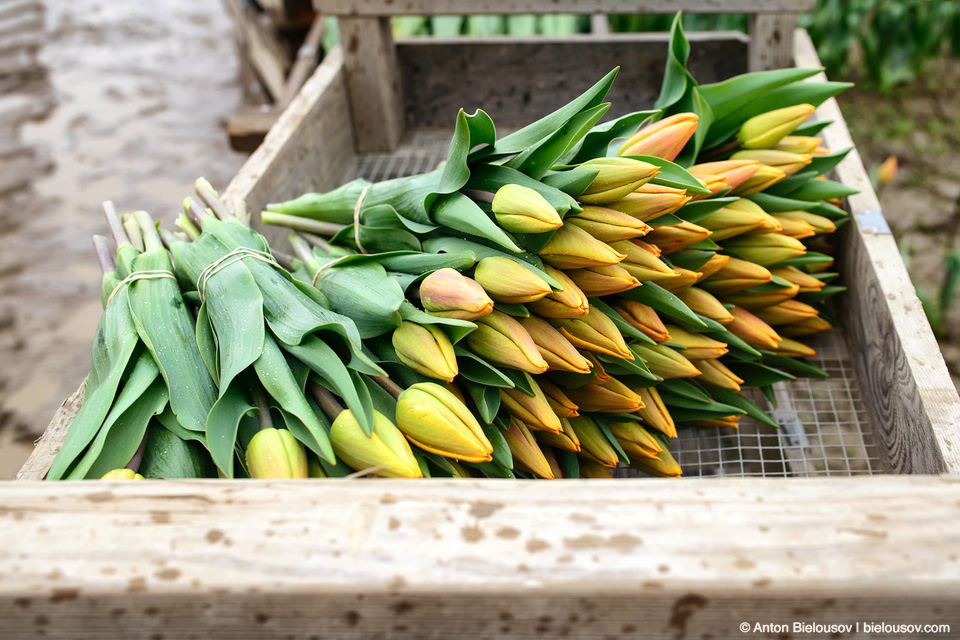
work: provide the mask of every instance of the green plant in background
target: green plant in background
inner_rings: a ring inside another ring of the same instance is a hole
[[[960,246],[958,246],[944,256],[943,263],[944,280],[935,296],[920,284],[915,282],[915,289],[935,336],[939,339],[945,338],[947,333],[946,320],[956,301],[957,288],[960,283]],[[900,252],[906,266],[909,271],[912,255],[912,248],[908,238],[900,241]],[[960,195],[956,202],[956,211],[960,213]]]

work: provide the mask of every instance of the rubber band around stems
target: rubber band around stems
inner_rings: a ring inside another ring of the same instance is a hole
[[[239,247],[218,259],[206,267],[200,274],[197,279],[198,291],[200,294],[201,300],[205,300],[205,290],[209,279],[227,267],[248,257],[253,258],[282,269],[282,268],[274,259],[274,258],[265,252],[245,247]]]
[[[355,243],[362,255],[367,253],[361,243],[359,235],[360,223],[359,218],[362,204],[368,192],[373,185],[370,183],[362,191],[355,206],[354,213],[354,235]]]
[[[320,267],[314,274],[311,282],[311,286],[316,287],[319,276],[327,269],[335,265],[352,256],[347,255],[328,262]]]
[[[164,270],[142,270],[134,273],[120,281],[115,287],[108,297],[105,307],[108,306],[122,287],[137,280],[160,279],[171,279],[176,280],[176,278],[171,272]]]

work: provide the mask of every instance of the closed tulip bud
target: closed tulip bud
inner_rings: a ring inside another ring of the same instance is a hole
[[[807,154],[800,154],[783,151],[763,149],[765,150],[753,150],[741,151],[734,154],[731,159],[736,160],[749,160],[761,162],[765,166],[773,167],[780,170],[788,177],[795,174],[812,162],[813,155]]]
[[[247,447],[245,456],[248,472],[251,478],[264,479],[308,478],[308,462],[305,448],[287,429],[266,428],[261,430],[254,435]]]
[[[725,176],[719,175],[702,174],[693,176],[700,181],[702,186],[708,190],[710,194],[696,194],[692,196],[692,201],[697,201],[705,199],[718,194],[722,190],[729,187]]]
[[[649,232],[652,228],[633,216],[612,209],[595,206],[585,205],[582,212],[574,216],[568,216],[565,221],[584,230],[597,239],[604,242],[614,242],[642,236]]]
[[[643,403],[639,396],[628,387],[616,379],[614,377],[602,384],[587,384],[577,388],[568,390],[568,394],[573,401],[577,403],[579,408],[587,412],[626,413],[631,413],[642,408]]]
[[[620,293],[638,287],[641,283],[623,267],[619,265],[610,265],[606,266],[570,270],[566,272],[587,297],[598,297]]]
[[[679,465],[669,451],[665,450],[659,454],[654,458],[631,459],[630,466],[636,469],[656,477],[665,477],[678,478],[682,476],[682,471]]]
[[[618,358],[632,360],[633,356],[626,344],[619,330],[610,318],[596,308],[591,308],[586,315],[569,319],[550,319],[550,323],[576,347],[584,350],[608,355]]]
[[[124,468],[109,471],[100,478],[102,480],[114,481],[121,480],[144,480],[144,476],[130,469]]]
[[[775,351],[777,355],[788,357],[794,357],[798,358],[805,357],[816,357],[816,351],[810,347],[798,341],[788,338],[784,338],[778,345]]]
[[[581,448],[578,438],[568,419],[561,417],[561,431],[557,433],[546,431],[538,431],[534,432],[534,436],[539,443],[559,449],[574,452],[579,452]]]
[[[453,460],[448,459],[446,462],[453,470],[452,478],[469,478],[476,477],[476,472],[472,469]]]
[[[491,314],[477,321],[477,329],[469,334],[465,339],[470,348],[478,355],[495,364],[499,364],[533,374],[546,372],[548,366],[530,335],[517,320],[495,309]]]
[[[547,479],[554,479],[555,477],[548,463],[530,430],[514,416],[510,421],[509,427],[502,432],[512,455],[515,463],[539,477]]]
[[[616,467],[619,460],[616,450],[593,419],[585,416],[569,419],[577,434],[581,446],[580,457],[592,460],[597,463],[610,468]]]
[[[392,343],[401,362],[414,371],[429,377],[448,381],[452,381],[458,373],[456,358],[452,344],[447,336],[435,324],[425,325],[407,321],[393,332]]]
[[[745,382],[735,374],[719,360],[703,360],[698,362],[698,368],[702,371],[701,376],[697,377],[697,381],[706,384],[721,388],[739,391],[740,385]]]
[[[630,422],[612,422],[608,425],[612,434],[621,444],[630,443],[647,451],[655,455],[665,450],[660,441],[641,426],[639,422],[632,421]]]
[[[417,383],[404,390],[398,398],[396,409],[397,428],[412,442],[423,450],[449,458],[478,463],[492,460],[492,446],[476,419],[464,403],[448,390],[434,383]]]
[[[563,371],[586,374],[590,372],[590,363],[579,352],[557,329],[541,318],[533,315],[526,318],[521,318],[519,322],[532,338],[540,354],[546,362],[550,371]]]
[[[562,471],[553,451],[549,446],[541,447],[541,451],[550,468],[550,469],[553,474],[555,479],[563,479],[564,477]]]
[[[680,299],[691,311],[720,323],[725,324],[733,320],[733,317],[723,304],[714,296],[701,288],[691,286],[681,291],[676,294]]]
[[[825,286],[824,282],[793,266],[788,266],[771,270],[772,274],[798,286],[798,293],[803,293],[818,292]]]
[[[555,208],[537,191],[529,187],[516,184],[506,184],[497,191],[492,202],[492,210],[498,222],[503,229],[516,233],[543,233],[559,228],[564,223]]]
[[[780,233],[751,233],[731,239],[723,247],[729,251],[738,255],[744,259],[765,267],[781,263],[786,260],[804,255],[807,249],[800,241]]]
[[[703,274],[701,280],[709,277],[715,274],[729,263],[730,257],[724,254],[714,253],[709,260],[698,268],[698,271]]]
[[[822,234],[833,233],[837,228],[833,221],[825,217],[805,211],[786,211],[777,213],[777,217],[782,224],[785,219],[801,221],[811,226],[814,230],[816,234]]]
[[[693,174],[705,176],[712,175],[724,178],[727,186],[733,190],[752,177],[762,166],[760,162],[744,160],[726,160],[699,164],[689,167],[688,171]]]
[[[657,282],[661,287],[672,293],[676,294],[698,282],[702,277],[702,273],[681,268],[676,268],[676,275],[672,278],[667,278]]]
[[[797,239],[803,239],[816,235],[816,229],[811,225],[803,220],[777,217],[781,227],[780,232],[784,235]]]
[[[809,336],[826,331],[832,328],[831,324],[822,318],[815,317],[779,327],[778,332],[783,338],[793,338]]]
[[[819,313],[814,307],[796,300],[788,300],[756,311],[756,315],[768,324],[772,326],[783,325],[805,320],[809,318],[818,317]]]
[[[627,194],[632,192],[659,174],[659,168],[655,165],[633,159],[616,157],[602,157],[585,161],[581,166],[600,171],[597,176],[584,192],[576,198],[585,204],[604,205],[617,201]]]
[[[695,377],[701,373],[693,363],[676,350],[662,344],[650,345],[635,343],[632,346],[634,350],[642,359],[652,373],[664,379]]]
[[[700,283],[700,287],[717,296],[722,297],[731,293],[770,282],[772,278],[770,271],[759,265],[742,259],[730,257],[725,266],[720,269],[714,274]]]
[[[603,384],[613,379],[605,370],[604,366],[594,354],[586,350],[583,354],[586,359],[591,363],[591,370],[592,378],[584,381],[584,383]]]
[[[644,447],[635,442],[617,439],[621,448],[630,460],[655,459],[657,455],[653,450]]]
[[[698,221],[698,225],[711,231],[711,240],[720,241],[758,229],[764,229],[768,231],[779,231],[779,225],[776,220],[751,201],[742,198],[737,201],[723,207]]]
[[[623,254],[617,252],[608,244],[596,239],[586,231],[572,224],[566,224],[553,234],[551,238],[540,250],[538,254],[544,262],[559,269],[574,269],[617,264],[624,258]]]
[[[674,269],[670,267],[658,258],[661,253],[661,249],[654,245],[649,244],[640,240],[635,239],[626,241],[617,242],[610,245],[616,250],[622,252],[625,256],[619,265],[635,278],[640,281],[660,281],[674,277],[676,273]]]
[[[896,156],[889,156],[880,166],[877,171],[877,180],[878,186],[885,186],[891,183],[895,178],[898,171],[898,161]]]
[[[735,307],[730,311],[734,316],[734,321],[726,325],[726,329],[751,346],[767,349],[775,349],[782,338],[765,322],[753,314],[739,307]]]
[[[693,420],[688,423],[693,426],[706,427],[729,428],[739,429],[738,421],[739,422],[741,416],[737,415],[731,415],[717,418]]]
[[[682,354],[686,359],[695,362],[701,360],[718,358],[728,353],[727,344],[702,334],[696,334],[674,326],[667,326],[671,338],[670,342],[684,347]]]
[[[312,455],[308,457],[308,478],[326,478],[328,475],[317,457]]]
[[[775,150],[799,154],[813,154],[820,146],[823,140],[822,138],[809,136],[786,136],[779,141],[773,148]]]
[[[615,202],[605,205],[610,208],[629,215],[641,221],[647,221],[676,211],[691,200],[685,190],[666,186],[647,183],[631,193],[627,194]]]
[[[337,457],[351,468],[358,471],[378,467],[374,474],[379,476],[393,478],[422,478],[422,472],[403,433],[385,416],[378,412],[374,412],[373,429],[369,437],[365,435],[357,420],[350,410],[344,410],[334,421],[330,431],[330,440]]]
[[[613,474],[611,468],[600,464],[588,458],[581,456],[578,461],[579,467],[579,479],[613,479]]]
[[[732,189],[729,195],[742,196],[747,196],[756,194],[764,190],[786,178],[786,174],[782,171],[776,168],[764,165],[761,165],[760,169],[752,176],[737,187]]]
[[[618,156],[645,155],[652,156],[672,161],[676,158],[696,131],[698,119],[697,115],[693,113],[679,113],[642,128],[622,145],[618,152]]]
[[[577,416],[579,407],[555,384],[542,378],[538,383],[554,413],[561,419],[561,425],[564,419]]]
[[[659,342],[668,341],[670,336],[664,324],[655,310],[647,305],[630,300],[623,299],[610,306],[632,326],[653,340]]]
[[[531,381],[534,396],[529,395],[518,389],[501,389],[501,403],[508,413],[520,420],[531,429],[557,432],[561,430],[560,420],[551,407],[546,396],[535,381]]]
[[[702,241],[711,235],[710,230],[686,221],[676,224],[658,225],[654,222],[652,231],[643,238],[645,242],[658,246],[665,256],[685,249]]]
[[[420,299],[424,309],[434,315],[447,318],[471,321],[488,314],[493,308],[493,302],[481,286],[475,281],[450,268],[444,268],[429,274],[420,282]]]
[[[678,436],[674,421],[659,393],[655,387],[635,388],[636,393],[640,396],[644,403],[644,407],[637,412],[645,425],[658,431],[673,439]]]
[[[830,155],[831,151],[830,149],[822,145],[821,145],[811,152],[811,155],[816,156]]]
[[[477,264],[474,275],[475,279],[493,300],[506,303],[523,303],[532,302],[540,299],[552,292],[549,284],[520,262],[509,257],[493,256],[484,258]]]
[[[586,314],[589,309],[589,304],[586,296],[566,274],[558,269],[545,264],[544,269],[547,274],[562,286],[562,290],[552,292],[539,300],[527,304],[528,309],[537,315],[548,318],[571,318]]]
[[[793,106],[774,110],[752,117],[742,125],[737,138],[741,146],[747,149],[769,149],[789,135],[807,120],[816,108],[810,104],[801,104]]]
[[[754,312],[764,308],[772,306],[793,298],[799,293],[799,287],[796,285],[789,286],[775,289],[760,291],[754,291],[746,290],[726,295],[723,299],[729,304],[733,304],[741,307],[749,311]]]

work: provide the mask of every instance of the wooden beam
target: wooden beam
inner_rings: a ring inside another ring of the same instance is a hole
[[[379,17],[350,18],[344,17],[339,20],[340,40],[342,44],[357,151],[361,153],[388,152],[394,149],[400,140],[404,127],[400,76],[389,18]]]
[[[753,13],[761,10],[765,12],[802,12],[812,10],[816,7],[816,0],[484,0],[480,3],[476,0],[314,0],[314,7],[318,12],[331,15],[358,16],[422,15],[529,14],[575,13],[579,14],[602,13],[624,14],[653,13],[659,14],[674,13],[681,10],[693,13]]]
[[[793,39],[797,21],[796,13],[757,13],[750,16],[750,50],[748,64],[749,71],[763,71],[788,67],[792,64],[793,54]]]
[[[71,638],[214,637],[431,638],[630,637],[661,638],[740,637],[739,623],[807,621],[824,624],[863,621],[960,625],[956,596],[960,589],[960,481],[944,477],[865,477],[837,479],[572,480],[559,482],[334,480],[4,483],[0,545],[0,636],[21,638],[38,633]]]
[[[854,148],[836,168],[837,180],[861,190],[846,200],[853,219],[845,228],[846,247],[841,253],[842,282],[849,289],[840,299],[845,332],[851,344],[853,362],[878,443],[878,449],[887,470],[898,473],[960,473],[960,400],[893,237],[885,223],[878,199],[872,187],[858,152]],[[837,150],[852,147],[853,143],[836,100],[830,99],[818,108],[817,119],[834,121],[822,133],[826,147]],[[795,58],[797,67],[821,67],[816,51],[806,31],[797,29],[795,41]],[[824,81],[826,76],[820,74],[811,81]]]

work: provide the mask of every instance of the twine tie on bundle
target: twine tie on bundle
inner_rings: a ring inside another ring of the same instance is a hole
[[[110,294],[108,298],[105,306],[109,306],[110,303],[123,286],[138,280],[161,279],[171,279],[176,280],[176,278],[171,272],[164,270],[146,270],[136,272],[125,278],[118,283]]]
[[[205,300],[205,294],[206,286],[210,278],[218,273],[227,267],[248,257],[253,258],[282,269],[282,268],[274,259],[271,255],[265,252],[245,247],[240,247],[228,253],[207,266],[199,275],[197,281],[197,289],[200,294],[201,300]]]

